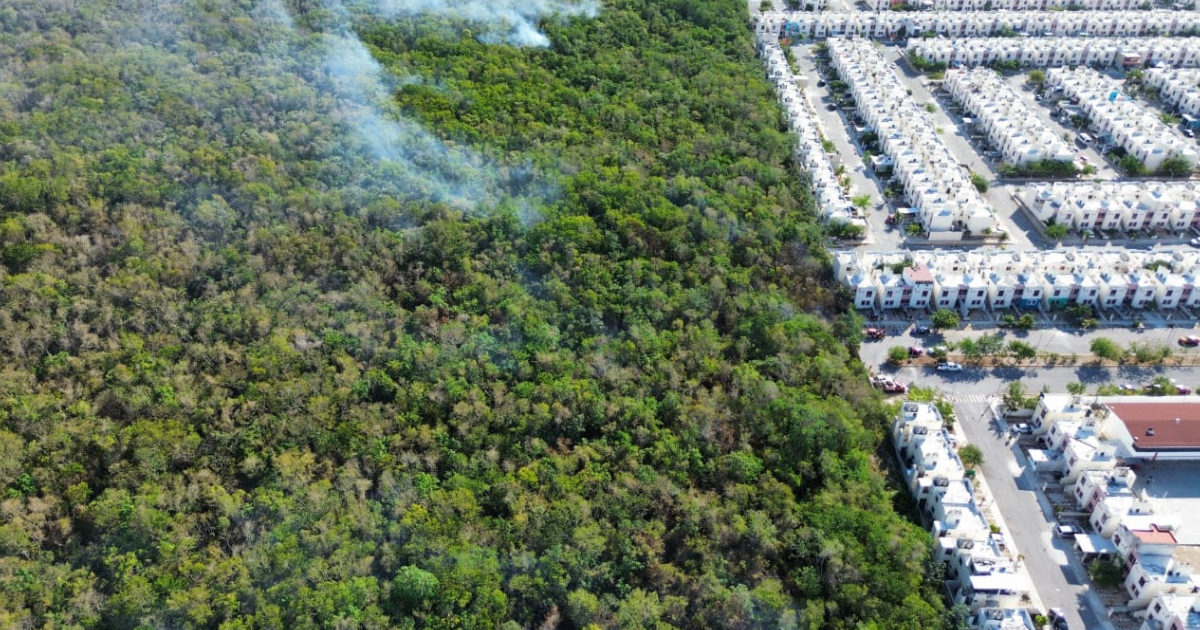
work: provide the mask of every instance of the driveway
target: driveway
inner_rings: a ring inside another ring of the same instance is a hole
[[[970,443],[979,447],[983,454],[982,472],[991,491],[993,499],[1003,515],[1014,544],[1044,606],[1062,608],[1071,628],[1112,628],[1105,618],[1105,609],[1089,585],[1086,572],[1074,553],[1070,542],[1053,535],[1053,509],[1038,489],[1039,483],[1014,444],[1010,445],[1007,427],[1002,419],[994,418],[988,403],[960,403],[955,406],[956,416]]]

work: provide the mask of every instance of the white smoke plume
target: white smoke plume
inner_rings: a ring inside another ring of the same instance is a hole
[[[494,200],[494,190],[497,186],[495,169],[476,154],[464,148],[451,148],[414,121],[400,116],[389,105],[391,78],[360,41],[351,34],[325,34],[326,70],[343,105],[342,113],[347,123],[359,133],[361,141],[369,148],[375,158],[385,161],[395,171],[395,175],[430,197],[456,206],[467,207]]]
[[[594,16],[599,8],[597,0],[376,0],[376,7],[379,13],[385,16],[443,15],[456,18],[482,26],[495,35],[486,36],[482,39],[518,46],[537,47],[549,47],[550,41],[538,28],[538,21],[555,16]]]

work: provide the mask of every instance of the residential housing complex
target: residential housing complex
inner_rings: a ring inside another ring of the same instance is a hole
[[[994,227],[995,219],[989,206],[970,183],[969,174],[957,162],[939,136],[928,114],[914,103],[888,63],[869,40],[836,38],[828,40],[832,65],[849,88],[862,118],[877,135],[882,150],[892,158],[893,178],[900,182],[922,225],[929,231],[967,231],[979,233]]]
[[[795,156],[799,167],[811,174],[813,191],[817,200],[820,213],[824,220],[845,222],[859,225],[865,228],[865,224],[840,184],[831,158],[822,145],[823,136],[820,130],[810,102],[800,89],[777,39],[772,37],[759,37],[758,54],[765,60],[768,78],[774,83],[790,129],[797,137]]]
[[[1059,0],[866,0],[867,7],[873,11],[885,11],[905,5],[926,10],[939,11],[978,11],[995,10],[1028,11],[1060,10],[1070,8],[1091,11],[1127,11],[1139,9],[1144,5],[1144,0],[1071,0],[1067,2]]]
[[[1060,67],[1046,72],[1047,85],[1062,89],[1064,95],[1077,103],[1090,120],[1090,127],[1109,144],[1120,147],[1136,158],[1150,171],[1158,169],[1166,159],[1181,158],[1193,167],[1200,156],[1193,144],[1175,130],[1168,127],[1152,112],[1143,105],[1129,99],[1122,90],[1123,84],[1090,68],[1072,68]]]
[[[1059,473],[1064,490],[1071,495],[1096,535],[1109,540],[1125,572],[1122,584],[1127,596],[1125,606],[1144,618],[1143,629],[1186,628],[1200,584],[1184,551],[1195,547],[1200,517],[1191,506],[1178,508],[1168,493],[1152,497],[1153,475],[1143,479],[1133,468],[1159,462],[1200,462],[1200,399],[1183,396],[1148,397],[1142,396],[1089,397],[1063,394],[1042,394],[1029,422],[1046,447],[1030,454],[1039,470]],[[1191,539],[1183,540],[1181,535],[1190,533]]]
[[[893,440],[905,479],[923,517],[930,524],[935,541],[934,558],[946,565],[946,585],[953,603],[966,605],[974,614],[978,627],[990,628],[989,621],[1017,620],[1023,623],[1029,621],[1017,610],[1023,610],[1031,588],[1029,580],[1001,543],[1002,537],[994,534],[975,497],[975,488],[956,452],[954,439],[934,404],[905,402],[893,426]]]
[[[1047,310],[1072,304],[1089,304],[1100,310],[1156,308],[1162,310],[1200,307],[1200,252],[1102,251],[1028,251],[980,250],[963,252],[933,251],[862,252],[846,251],[835,253],[835,277],[849,287],[855,308],[881,313],[898,309],[935,310],[939,308],[957,309],[966,315],[975,310],[992,312],[1014,308]]]
[[[1174,106],[1179,113],[1194,118],[1200,118],[1200,69],[1188,68],[1173,68],[1169,69],[1155,68],[1147,71],[1144,84],[1158,90],[1159,98]]]
[[[1185,12],[1161,10],[1100,12],[1096,11],[1003,11],[934,12],[894,12],[876,13],[854,12],[766,12],[756,16],[756,29],[782,37],[797,39],[854,36],[887,40],[913,38],[932,33],[944,37],[986,37],[1021,34],[1043,37],[1104,37],[1171,36],[1200,33],[1200,12]]]
[[[1065,141],[1038,117],[997,73],[987,68],[975,68],[970,70],[949,72],[944,85],[954,99],[975,118],[974,125],[985,133],[1007,163],[1018,164],[1041,161],[1074,161],[1074,151]]]
[[[1102,231],[1162,230],[1181,233],[1200,226],[1200,184],[1188,181],[1170,182],[1148,181],[1122,181],[1118,182],[1059,182],[1030,184],[1021,191],[1021,200],[1032,216],[1044,224],[1063,224],[1081,233],[1090,231],[1097,235]]]
[[[1107,38],[1037,37],[1021,38],[983,37],[979,38],[953,38],[909,39],[906,52],[911,56],[918,56],[928,61],[945,63],[951,66],[970,66],[1015,62],[1024,67],[1041,67],[1082,65],[1100,67],[1129,67],[1162,64],[1178,67],[1200,67],[1200,38]]]

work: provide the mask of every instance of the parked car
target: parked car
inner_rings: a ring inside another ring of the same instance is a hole
[[[1200,346],[1200,336],[1190,335],[1179,338],[1178,343],[1182,346]]]
[[[959,363],[955,362],[947,361],[945,362],[937,363],[936,369],[939,371],[957,372],[963,370],[963,366]]]
[[[1190,239],[1189,244],[1193,247],[1200,247],[1200,237]]]
[[[820,87],[825,87],[826,83],[824,80],[820,80],[817,82],[817,86]]]
[[[866,334],[869,338],[878,340],[879,339],[883,339],[886,335],[885,330],[877,328],[866,328]]]
[[[908,349],[909,357],[919,357],[923,356],[925,352],[923,348],[916,346],[910,346]]]
[[[1057,607],[1048,609],[1049,619],[1054,630],[1069,630],[1068,623],[1062,609]]]
[[[1177,394],[1182,395],[1188,395],[1192,394],[1193,390],[1185,386],[1176,385]]]
[[[838,111],[838,107],[836,103],[831,103],[827,105],[827,109],[830,111]]]
[[[931,334],[932,330],[929,326],[918,325],[914,327],[912,334],[915,335],[926,335]]]
[[[887,393],[907,393],[907,385],[899,381],[886,380],[881,383],[881,389]]]
[[[1070,525],[1063,525],[1059,524],[1053,529],[1056,536],[1064,538],[1070,538],[1077,534],[1083,533],[1081,528]]]
[[[1022,435],[1028,435],[1032,434],[1032,428],[1029,424],[1025,423],[1016,423],[1011,428],[1013,432]]]
[[[1189,129],[1184,129],[1182,134],[1186,137],[1190,138],[1194,138],[1195,137],[1195,133],[1193,130]]]

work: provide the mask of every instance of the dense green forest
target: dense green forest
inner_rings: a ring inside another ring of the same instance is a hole
[[[0,10],[0,624],[17,628],[790,628],[929,629],[949,626],[924,532],[898,515],[882,470],[885,412],[853,355],[861,329],[829,279],[823,237],[753,47],[742,0],[604,0],[599,13],[544,20],[550,47],[509,47],[455,16],[390,16],[302,0],[283,5],[267,0],[9,0]],[[365,130],[325,57],[339,23],[392,75],[393,120]],[[388,158],[371,148],[381,128],[422,151]]]

